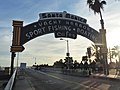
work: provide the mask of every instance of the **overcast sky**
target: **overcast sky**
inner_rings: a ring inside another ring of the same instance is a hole
[[[61,12],[66,11],[69,13],[80,16],[86,19],[87,19],[87,24],[93,28],[98,31],[101,27],[99,22],[100,18],[98,14],[94,15],[95,14],[91,11],[86,3],[87,0],[0,0],[0,66],[10,66],[10,49],[12,37],[12,20],[19,20],[24,21],[24,26],[28,24],[32,23],[38,20],[39,18],[39,13],[48,12]],[[24,45],[25,49],[22,53],[19,53],[19,63],[24,62],[28,64],[26,65],[33,65],[35,62],[35,57],[36,59],[37,64],[48,64],[52,65],[55,61],[60,59],[64,59],[64,58],[66,54],[66,42],[54,37],[54,34],[48,34],[36,38],[30,41]],[[120,2],[116,0],[106,0],[108,4],[104,6],[103,17],[105,24],[105,28],[107,32],[107,41],[108,47],[112,47],[116,45],[120,45],[120,39],[119,41],[120,35],[120,8]],[[86,48],[90,46],[92,42],[89,40],[79,35],[78,34],[77,39],[67,39],[69,40],[70,50],[70,54],[73,58],[74,60],[81,61],[81,57],[86,54]],[[15,64],[16,66],[16,62],[17,58],[15,58]]]

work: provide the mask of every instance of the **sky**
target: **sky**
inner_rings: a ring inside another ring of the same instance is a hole
[[[90,10],[86,2],[88,0],[0,0],[0,66],[4,67],[9,66],[10,66],[11,60],[10,61],[11,56],[10,49],[12,38],[12,33],[13,29],[12,24],[12,20],[17,20],[24,21],[24,26],[31,23],[36,22],[39,18],[39,13],[48,12],[60,12],[67,11],[67,12],[84,18],[87,19],[87,24],[93,28],[98,31],[101,28],[100,23],[100,19],[99,14],[95,15],[93,11]],[[18,54],[17,52],[17,55],[15,59],[15,63],[13,64],[17,65],[16,62],[18,59],[18,63],[27,63],[28,66],[35,64],[35,60],[37,64],[46,64],[53,65],[54,62],[65,58],[66,54],[66,43],[65,41],[61,41],[60,38],[56,38],[55,39],[54,34],[48,34],[36,38],[28,42],[24,45],[25,49],[24,51]],[[107,47],[111,48],[117,45],[119,45],[120,47],[120,39],[119,41],[120,35],[119,36],[120,30],[120,11],[119,13],[120,5],[120,1],[118,0],[106,0],[107,4],[107,5],[104,6],[104,11],[102,11],[104,21],[105,25],[107,42]],[[90,46],[93,42],[82,36],[78,35],[76,39],[69,39],[65,38],[65,39],[69,40],[70,56],[74,58],[73,59],[78,61],[79,62],[81,61],[81,57],[85,55],[86,55],[86,48]]]

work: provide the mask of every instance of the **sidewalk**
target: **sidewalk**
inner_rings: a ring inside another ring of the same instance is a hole
[[[115,71],[111,71],[113,72],[109,72],[109,75],[99,74],[94,74],[90,76],[93,77],[98,78],[105,79],[118,80],[120,81],[120,72],[115,73],[117,72]]]
[[[13,90],[35,90],[28,78],[26,76],[24,72],[25,71],[18,71],[18,73],[16,79],[15,85]]]
[[[116,75],[110,75],[98,74],[93,74],[92,77],[98,78],[102,78],[106,79],[104,78],[109,79],[120,80],[120,76]]]

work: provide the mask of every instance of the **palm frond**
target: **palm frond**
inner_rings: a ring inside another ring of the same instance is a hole
[[[87,4],[88,4],[90,9],[94,11],[95,15],[96,13],[100,13],[100,9],[104,10],[103,9],[103,5],[106,5],[106,1],[102,0],[104,1],[98,0],[87,0]]]
[[[92,4],[93,2],[93,0],[87,0],[87,4]]]
[[[93,44],[91,44],[94,49],[96,49],[96,46]]]
[[[107,4],[106,1],[101,1],[102,4],[106,5]]]
[[[104,9],[103,5],[106,5],[106,1],[101,1],[100,6],[100,7],[103,11]]]

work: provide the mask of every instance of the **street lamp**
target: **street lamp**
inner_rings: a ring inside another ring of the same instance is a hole
[[[69,44],[68,40],[61,38],[59,39],[62,40],[63,40],[67,42],[67,50],[66,54],[68,61],[67,60],[68,70],[70,69],[70,59],[69,55],[70,57],[69,48]]]
[[[35,64],[36,66],[36,57],[33,57]]]
[[[70,56],[69,49],[69,41],[65,39],[61,38],[59,39],[62,40],[63,40],[67,42],[67,49],[66,56],[70,57],[68,56]]]

